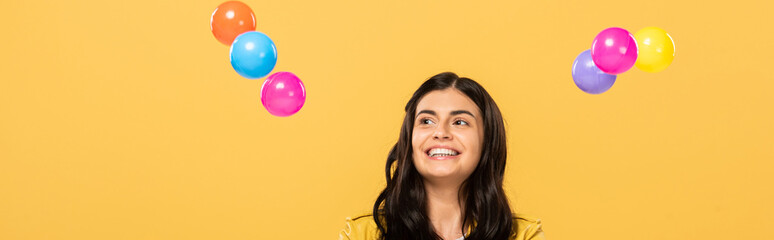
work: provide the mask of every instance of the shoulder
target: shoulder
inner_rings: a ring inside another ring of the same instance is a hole
[[[510,239],[517,240],[546,240],[542,228],[542,219],[538,218],[524,214],[514,213],[513,218],[514,227],[516,227],[515,231],[516,235]]]
[[[345,225],[339,234],[339,240],[374,240],[378,238],[379,234],[378,227],[377,227],[372,214],[362,214],[351,217],[347,217],[345,220]]]
[[[379,232],[373,217],[372,214],[362,214],[354,217],[347,217],[345,220],[345,225],[339,234],[339,240],[378,240]],[[515,235],[511,237],[511,240],[546,240],[542,229],[542,219],[522,214],[513,214],[513,222],[515,229]]]

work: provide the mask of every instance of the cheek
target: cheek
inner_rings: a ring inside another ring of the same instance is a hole
[[[482,140],[480,136],[475,129],[467,129],[465,130],[461,130],[456,136],[462,144],[464,144],[466,148],[466,150],[473,152],[478,151],[480,151],[480,147]]]
[[[423,143],[427,138],[428,134],[427,131],[418,130],[414,130],[412,133],[412,145],[415,151],[418,149],[421,149],[421,147]]]
[[[474,135],[470,135],[465,139],[468,152],[470,153],[467,158],[466,165],[470,165],[474,167],[477,165],[479,160],[480,160],[482,148],[482,138],[476,134],[472,134]]]
[[[423,159],[424,154],[422,150],[422,145],[426,139],[428,134],[423,131],[419,130],[414,130],[412,133],[412,159],[416,167],[417,166],[421,166],[422,162],[418,160]]]

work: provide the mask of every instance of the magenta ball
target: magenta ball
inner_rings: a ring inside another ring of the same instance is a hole
[[[621,28],[614,27],[603,30],[595,37],[591,49],[592,60],[599,69],[606,73],[616,75],[627,71],[635,64],[638,54],[638,50],[636,41],[632,34],[626,30]]]
[[[303,83],[297,76],[290,72],[276,72],[268,77],[264,82],[261,88],[261,102],[270,114],[280,117],[286,117],[297,113],[304,105],[306,97],[305,89]]]

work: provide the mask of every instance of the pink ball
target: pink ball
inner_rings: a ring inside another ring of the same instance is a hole
[[[636,41],[632,34],[626,30],[621,28],[613,27],[604,30],[597,35],[594,40],[591,49],[592,60],[599,69],[606,73],[616,75],[627,71],[635,64],[638,54],[638,50]]]
[[[270,114],[280,117],[286,117],[294,114],[300,110],[304,104],[306,97],[304,85],[297,76],[290,72],[276,72],[268,77],[264,82],[261,88],[261,102]]]

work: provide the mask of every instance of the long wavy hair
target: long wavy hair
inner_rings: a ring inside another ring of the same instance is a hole
[[[389,153],[385,168],[386,186],[373,205],[373,215],[380,234],[379,239],[387,240],[408,239],[435,240],[442,239],[435,231],[429,220],[427,212],[427,198],[422,177],[413,165],[412,150],[412,135],[417,104],[424,95],[432,91],[454,88],[462,92],[474,102],[482,113],[484,126],[484,141],[480,160],[476,168],[460,187],[458,199],[464,199],[462,232],[466,233],[465,227],[472,227],[470,234],[465,236],[465,240],[505,240],[518,230],[513,222],[511,209],[505,193],[502,187],[507,155],[506,135],[503,119],[500,111],[492,98],[484,88],[476,82],[468,78],[461,78],[451,72],[444,72],[431,77],[418,88],[405,106],[405,115],[401,129],[399,139]],[[476,222],[475,226],[470,224]]]

